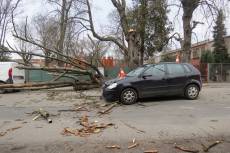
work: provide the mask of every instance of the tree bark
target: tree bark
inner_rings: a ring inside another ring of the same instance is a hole
[[[193,15],[193,13],[195,10],[199,5],[200,0],[181,0],[182,5],[183,9],[183,15],[182,19],[183,21],[183,27],[184,39],[182,49],[182,62],[186,62],[189,63],[191,59],[191,47],[192,31],[194,28],[193,26],[192,28],[191,22]]]
[[[65,37],[66,33],[67,23],[67,19],[66,19],[68,14],[66,14],[67,10],[66,9],[67,2],[66,0],[62,0],[61,16],[60,17],[60,35],[59,40],[57,45],[58,51],[62,54],[63,54],[64,44]],[[64,64],[62,62],[58,61],[58,66],[63,66]],[[63,57],[59,55],[58,55],[58,59],[61,59],[62,61]]]
[[[191,14],[187,15],[185,11],[183,16],[184,36],[183,50],[182,55],[182,62],[186,62],[188,63],[190,62],[191,54],[191,43],[192,29],[190,24],[192,17],[192,15]]]
[[[128,62],[128,66],[132,69],[133,69],[139,66],[140,65],[139,54],[139,36],[136,31],[131,31],[133,32],[129,32],[128,37],[126,40],[127,40],[128,44],[128,53],[125,58]]]

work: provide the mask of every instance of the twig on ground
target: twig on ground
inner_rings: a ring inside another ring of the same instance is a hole
[[[98,112],[101,114],[106,114],[107,113],[114,108],[117,104],[116,102],[115,104],[113,104],[105,110],[101,111]]]
[[[17,127],[12,128],[5,130],[8,131],[13,131],[23,127],[19,126]]]
[[[153,149],[151,150],[145,150],[144,153],[158,153],[158,150]]]
[[[131,149],[138,146],[140,144],[137,143],[135,143],[133,144],[129,146],[128,145],[128,149]]]
[[[186,148],[182,146],[179,146],[175,144],[174,148],[175,148],[182,151],[186,152],[195,153],[199,153],[199,150],[194,150]]]
[[[106,148],[111,149],[120,149],[122,148],[118,145],[113,145],[111,146],[106,146]]]
[[[0,137],[5,136],[7,133],[8,132],[0,132]]]
[[[122,121],[121,121],[123,124],[130,128],[142,133],[145,133],[145,131],[138,129],[137,128],[126,123]]]
[[[208,152],[210,149],[219,144],[223,142],[220,141],[216,141],[207,147],[203,144],[202,143],[203,149],[204,152]]]

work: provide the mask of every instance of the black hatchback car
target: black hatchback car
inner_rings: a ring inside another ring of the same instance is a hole
[[[136,102],[140,98],[144,98],[157,96],[161,96],[182,95],[189,99],[193,100],[198,97],[202,87],[201,75],[199,71],[195,67],[190,64],[184,63],[176,64],[178,63],[160,63],[158,64],[152,64],[146,65],[139,67],[128,73],[126,77],[122,79],[117,78],[117,79],[110,80],[104,83],[103,88],[103,97],[108,101],[118,101],[118,100],[124,104],[132,104]]]

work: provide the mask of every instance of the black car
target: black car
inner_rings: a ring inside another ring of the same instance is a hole
[[[179,63],[181,64],[173,63],[160,63],[158,64],[150,64],[139,67],[132,71],[128,73],[126,77],[122,79],[117,78],[109,81],[105,82],[103,86],[103,97],[108,101],[118,101],[118,100],[124,104],[132,104],[136,102],[140,98],[144,98],[157,96],[161,96],[182,95],[189,99],[193,100],[197,98],[202,87],[201,75],[199,71],[195,67],[190,64],[186,63]]]

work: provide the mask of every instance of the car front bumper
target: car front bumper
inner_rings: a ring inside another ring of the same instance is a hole
[[[120,96],[119,97],[119,93],[118,90],[114,89],[111,90],[106,88],[103,88],[103,95],[102,95],[105,100],[111,102],[118,101]]]

